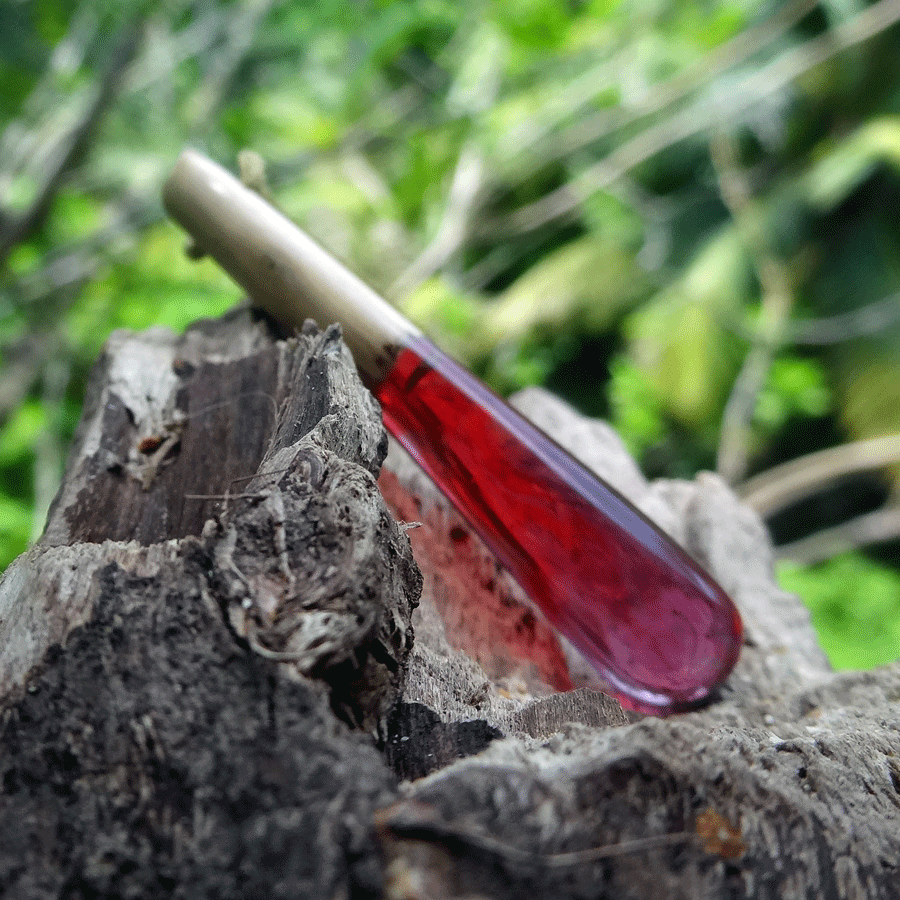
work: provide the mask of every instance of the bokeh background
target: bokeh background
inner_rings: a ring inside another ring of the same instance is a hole
[[[164,324],[177,329],[230,307],[240,295],[214,264],[186,259],[183,235],[163,218],[158,189],[182,146],[194,145],[232,168],[240,150],[253,149],[267,161],[269,186],[285,211],[502,393],[541,383],[590,414],[611,419],[649,476],[690,477],[700,469],[717,470],[767,519],[779,549],[779,579],[805,599],[835,666],[869,667],[900,655],[900,0],[726,0],[692,3],[657,0],[296,0],[142,0],[19,0],[0,4],[0,568],[37,537],[59,480],[91,364],[111,330]]]

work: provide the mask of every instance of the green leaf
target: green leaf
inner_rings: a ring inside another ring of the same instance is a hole
[[[727,357],[724,351],[727,336],[717,324],[708,308],[701,304],[679,298],[665,297],[661,302],[644,308],[637,316],[630,332],[637,336],[632,345],[636,361],[649,377],[669,412],[684,424],[696,426],[711,418],[722,400],[733,375],[733,366],[722,364]]]
[[[559,0],[507,0],[507,2],[495,5],[493,11],[504,29],[521,49],[554,49],[562,43],[567,35],[570,21],[569,9]]]
[[[854,439],[866,439],[900,432],[900,362],[892,355],[879,357],[867,356],[861,353],[855,356],[859,363],[858,369],[851,364],[845,365],[838,395],[840,402],[841,417]],[[892,469],[895,481],[900,481],[900,467],[894,465]]]
[[[545,257],[514,282],[486,312],[478,338],[484,350],[502,341],[517,342],[536,329],[562,329],[573,324],[586,331],[599,332],[609,327],[615,318],[647,295],[650,282],[631,254],[618,244],[590,235],[565,244]]]
[[[812,360],[795,357],[787,357],[774,360],[765,385],[758,398],[753,423],[771,434],[787,422],[793,415],[820,416],[828,411],[831,401],[831,394],[822,365]]]
[[[402,310],[411,320],[427,330],[429,335],[451,356],[471,362],[473,358],[473,348],[469,336],[479,329],[479,322],[483,309],[472,297],[455,291],[446,278],[434,277],[419,285],[402,303]]]
[[[119,327],[138,329],[161,324],[181,331],[195,319],[219,315],[240,300],[240,291],[217,264],[207,258],[195,262],[186,256],[184,236],[167,221],[146,232],[135,256],[113,267],[102,277],[94,278],[67,317],[67,334],[95,354],[111,329]],[[103,329],[98,331],[98,320],[103,322]]]
[[[509,44],[506,35],[491,23],[483,22],[470,37],[457,63],[456,77],[450,87],[445,101],[451,115],[472,115],[479,114],[492,106],[503,71]]]
[[[654,387],[667,412],[682,423],[696,428],[715,419],[735,377],[739,363],[738,341],[719,323],[723,316],[734,315],[747,291],[746,262],[743,251],[733,230],[727,230],[707,245],[696,257],[680,281],[662,292],[632,315],[626,324],[631,359]]]
[[[666,428],[663,413],[663,403],[658,391],[645,372],[636,366],[627,357],[619,355],[611,364],[611,376],[608,390],[613,424],[629,450],[636,459],[641,459],[646,451],[655,445],[663,438]]]
[[[237,146],[250,144],[266,158],[276,158],[296,154],[299,149],[324,149],[332,146],[339,138],[343,125],[335,115],[330,115],[322,105],[315,103],[288,82],[253,95],[247,100],[232,107],[223,121]]]

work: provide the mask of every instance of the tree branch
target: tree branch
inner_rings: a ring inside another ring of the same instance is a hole
[[[809,454],[772,468],[738,485],[736,489],[744,502],[766,518],[793,503],[810,495],[831,482],[854,473],[879,468],[900,462],[900,433],[850,443]]]
[[[122,29],[106,70],[99,78],[94,95],[78,122],[65,134],[60,137],[50,163],[29,207],[21,214],[5,213],[0,218],[0,267],[4,264],[13,248],[39,228],[45,220],[65,177],[87,151],[103,117],[113,103],[122,74],[133,58],[138,47],[141,29],[139,24],[131,23]]]
[[[776,553],[779,558],[792,560],[804,564],[811,564],[824,561],[840,553],[861,548],[868,545],[890,541],[900,537],[900,507],[892,504],[873,512],[858,517],[832,528],[822,530],[807,537],[777,548]]]
[[[797,322],[791,325],[789,336],[792,343],[802,345],[817,346],[841,343],[856,337],[875,335],[880,333],[900,320],[900,291],[882,299],[842,314]]]
[[[751,425],[759,395],[765,384],[775,353],[782,346],[794,299],[794,293],[788,268],[772,251],[766,236],[761,230],[753,214],[751,188],[740,165],[734,139],[723,134],[715,137],[711,143],[711,156],[719,176],[720,193],[753,260],[762,294],[762,304],[759,326],[723,411],[717,457],[717,472],[730,482],[738,480],[747,472]]]
[[[727,97],[720,97],[718,103],[711,103],[707,98],[678,111],[664,121],[653,124],[589,167],[572,181],[549,193],[537,201],[522,207],[504,219],[487,223],[486,230],[495,235],[515,234],[532,230],[573,213],[587,197],[610,186],[630,170],[676,143],[702,133],[750,108],[761,100],[776,93],[807,72],[847,49],[873,38],[900,20],[900,4],[895,0],[881,0],[852,19],[788,51],[742,80]]]
[[[398,297],[406,294],[442,268],[459,249],[471,232],[472,217],[484,193],[484,161],[480,153],[470,143],[463,147],[458,159],[448,196],[445,210],[436,234],[420,254],[398,277],[391,289],[391,294]]]
[[[752,56],[771,46],[787,31],[818,6],[818,0],[794,0],[785,5],[768,20],[748,27],[726,42],[690,64],[686,68],[651,92],[635,107],[626,108],[621,106],[579,118],[575,125],[560,135],[555,135],[549,158],[556,159],[578,152],[612,134],[651,116],[669,109],[723,73],[743,63]]]

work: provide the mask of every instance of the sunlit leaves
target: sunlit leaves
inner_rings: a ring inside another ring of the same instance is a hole
[[[637,458],[643,458],[646,453],[663,439],[667,425],[664,413],[664,401],[657,386],[650,379],[645,372],[622,355],[613,360],[611,367],[611,376],[608,389],[612,423],[630,451]]]
[[[494,104],[504,70],[510,42],[506,34],[498,28],[483,22],[469,36],[460,54],[456,71],[447,93],[446,102],[449,115],[476,115],[484,112]]]
[[[473,337],[479,334],[483,307],[478,301],[454,289],[446,278],[433,277],[427,280],[417,287],[402,303],[402,310],[413,322],[426,329],[430,337],[456,358],[470,362],[476,354],[473,351]]]
[[[38,401],[30,401],[21,405],[7,421],[0,432],[0,466],[7,467],[27,462],[34,444],[47,421],[47,412]]]
[[[343,132],[346,123],[300,93],[289,83],[281,83],[268,90],[253,93],[245,102],[231,106],[223,117],[223,123],[236,146],[253,146],[264,158],[275,159],[296,154],[301,150],[320,151],[332,148]]]
[[[48,423],[48,410],[38,401],[29,401],[19,407],[0,429],[0,566],[4,566],[26,547],[33,528],[33,514],[34,494],[31,483],[34,447]]]
[[[681,279],[658,294],[629,318],[625,328],[633,363],[655,388],[657,401],[672,416],[687,425],[698,426],[717,417],[738,369],[740,344],[726,326],[750,295],[745,252],[733,231],[728,231],[711,241],[693,260]]]
[[[19,499],[13,496],[0,494],[0,564],[4,567],[26,548],[33,528],[33,504],[31,498]]]
[[[599,332],[610,328],[617,317],[649,293],[648,279],[636,262],[633,253],[629,253],[616,243],[592,235],[568,243],[545,257],[516,280],[486,311],[479,339],[488,347],[499,342],[520,340],[533,329],[544,328],[562,331],[571,323],[589,332]]]
[[[497,4],[495,13],[499,23],[517,46],[529,50],[538,49],[547,51],[558,48],[563,44],[567,36],[571,18],[568,6],[563,0],[510,0],[505,4]]]
[[[139,329],[161,324],[181,330],[196,319],[221,314],[241,297],[240,292],[221,270],[208,259],[195,262],[186,257],[184,237],[162,224],[146,234],[137,251],[126,260],[112,266],[88,285],[80,301],[68,313],[66,327],[71,339],[90,349],[88,353],[97,353],[110,330],[119,327]]]
[[[754,423],[770,436],[786,424],[792,416],[816,417],[825,415],[831,407],[832,398],[823,367],[812,360],[789,356],[774,361],[766,383],[758,399],[754,415]]]
[[[844,423],[854,437],[862,439],[900,432],[900,357],[893,353],[876,356],[868,355],[861,351],[853,357],[860,364],[858,370],[849,366],[841,370],[843,377],[840,389],[841,412]],[[900,465],[893,468],[895,481],[900,481]]]

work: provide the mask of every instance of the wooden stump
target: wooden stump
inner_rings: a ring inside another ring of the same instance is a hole
[[[66,476],[41,542],[7,569],[0,585],[0,896],[13,898],[108,897],[673,898],[900,898],[900,665],[865,673],[831,673],[799,602],[774,585],[769,541],[760,522],[713,476],[647,485],[609,428],[581,417],[542,391],[519,396],[522,410],[637,503],[706,566],[738,602],[747,627],[743,656],[718,699],[703,710],[663,720],[630,716],[603,694],[442,497],[395,447],[389,454],[376,403],[363,388],[334,327],[281,340],[265,321],[242,309],[176,337],[162,330],[114,334],[94,373]]]

